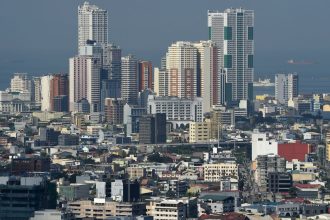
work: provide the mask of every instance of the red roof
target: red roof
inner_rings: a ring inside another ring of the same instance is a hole
[[[289,198],[291,199],[286,199],[282,201],[286,202],[301,203],[309,203],[307,204],[312,203],[310,201],[303,198]]]
[[[278,155],[285,158],[288,161],[292,161],[293,159],[297,159],[300,161],[305,161],[305,155],[309,153],[310,153],[310,147],[308,144],[304,143],[297,142],[295,143],[290,143],[278,144]]]
[[[307,189],[310,188],[320,188],[321,185],[319,184],[294,184],[294,187]]]

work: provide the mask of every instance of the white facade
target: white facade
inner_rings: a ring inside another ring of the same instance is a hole
[[[203,108],[204,112],[210,112],[213,105],[222,104],[221,97],[219,94],[219,90],[221,90],[221,85],[219,84],[219,80],[217,62],[217,56],[218,50],[215,45],[212,41],[201,41],[197,43],[193,43],[193,46],[197,49],[198,55],[197,60],[199,69],[197,71],[200,76],[200,82],[196,83],[200,85],[200,92],[199,96],[203,98]]]
[[[116,180],[113,182],[111,182],[111,198],[116,201],[120,201],[119,202],[123,200],[124,193],[123,191],[124,189],[123,180]]]
[[[137,60],[134,56],[130,55],[128,56],[122,57],[121,62],[121,72],[122,70],[121,79],[121,97],[126,100],[128,104],[136,104],[137,102],[138,93],[137,82]]]
[[[274,140],[269,140],[266,133],[260,133],[254,132],[252,135],[252,161],[254,161],[257,157],[259,155],[264,155],[273,154],[277,155],[278,153],[278,142]]]
[[[13,112],[17,113],[18,112],[29,111],[30,109],[31,102],[30,99],[30,93],[28,92],[13,92],[13,93],[5,91],[0,91],[0,111],[3,112],[9,112],[13,113]]]
[[[226,75],[226,83],[230,86],[226,90],[226,96],[230,96],[232,100],[252,99],[253,79],[254,69],[253,65],[254,47],[253,31],[254,25],[254,12],[251,10],[240,9],[227,9],[223,12],[215,11],[208,11],[209,39],[216,43],[219,49],[218,57],[219,63],[219,71],[224,71]]]
[[[23,92],[28,93],[26,92],[31,92],[31,80],[28,79],[28,77],[27,73],[15,73],[13,78],[11,79],[10,86],[10,91],[13,92]]]
[[[41,97],[41,110],[44,111],[50,111],[51,109],[51,81],[53,78],[53,76],[51,75],[45,75],[47,76],[42,76],[40,81]]]
[[[279,74],[275,75],[275,98],[279,103],[284,104],[288,104],[288,101],[292,101],[294,97],[298,97],[298,75],[295,73],[291,74]]]
[[[96,194],[97,198],[105,198],[106,196],[106,182],[96,182]]]
[[[198,122],[202,122],[203,118],[203,113],[202,98],[196,98],[192,100],[187,99],[183,98],[173,97],[160,97],[152,95],[148,95],[148,106],[147,110],[148,114],[166,113],[166,117],[168,121],[184,121],[191,122],[189,121]]]
[[[91,40],[95,41],[100,44],[104,45],[108,43],[108,11],[101,9],[95,5],[91,5],[87,2],[86,2],[78,7],[78,50],[82,46],[86,45],[87,40]]]
[[[176,96],[182,98],[188,98],[192,99],[197,96],[197,50],[191,42],[182,41],[178,41],[170,46],[166,55],[166,69],[169,75],[169,96]]]

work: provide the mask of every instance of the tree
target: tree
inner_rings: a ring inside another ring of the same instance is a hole
[[[297,188],[293,187],[292,186],[289,190],[289,194],[291,198],[296,198],[297,196]]]
[[[163,155],[161,155],[157,152],[158,153],[154,153],[148,156],[148,161],[152,162],[167,163],[172,163],[173,161],[172,159]]]

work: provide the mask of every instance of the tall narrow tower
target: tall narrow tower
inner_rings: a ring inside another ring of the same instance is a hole
[[[86,46],[88,40],[93,41],[101,45],[106,45],[108,42],[108,14],[107,10],[102,9],[95,5],[90,5],[89,2],[84,2],[84,4],[78,7],[78,51],[80,46]]]
[[[253,99],[253,81],[254,67],[253,63],[254,53],[254,40],[253,36],[254,30],[254,11],[245,9],[228,9],[223,12],[215,11],[208,11],[209,39],[216,43],[219,49],[218,57],[219,61],[219,71],[224,73],[226,77],[226,85],[224,85],[226,94],[226,101],[230,101],[249,100]]]
[[[137,84],[137,73],[138,63],[137,59],[133,56],[131,55],[127,55],[129,56],[122,57],[121,60],[121,64],[122,64],[121,68],[122,72],[121,83],[122,84],[121,89],[121,95],[124,100],[126,100],[128,104],[136,104],[137,102],[138,93]]]

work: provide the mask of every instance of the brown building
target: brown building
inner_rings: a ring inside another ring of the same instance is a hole
[[[122,99],[110,98],[106,98],[105,101],[105,115],[107,123],[112,124],[122,124],[123,122],[123,110],[124,106],[126,103],[126,101]]]
[[[19,175],[24,174],[28,172],[49,172],[50,170],[50,159],[48,158],[16,158],[12,160],[11,167],[11,171],[12,175]]]
[[[153,80],[152,63],[149,61],[139,61],[138,64],[138,90],[139,92],[148,88],[153,90]]]
[[[55,74],[51,80],[50,86],[51,86],[50,90],[50,94],[51,110],[54,111],[60,111],[58,112],[68,111],[68,104],[69,88],[69,84],[68,75],[66,74]]]

